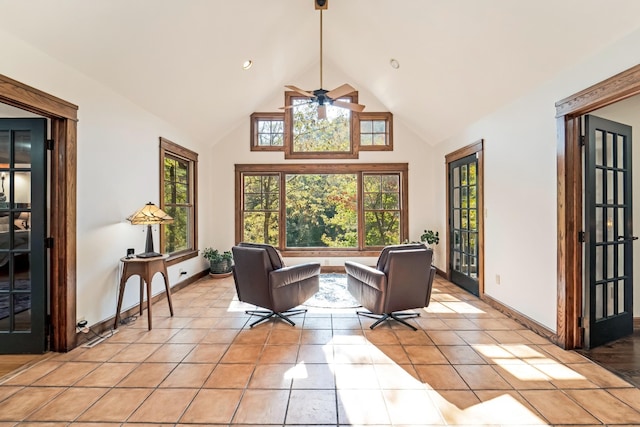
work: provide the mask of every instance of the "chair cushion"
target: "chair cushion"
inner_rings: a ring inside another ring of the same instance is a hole
[[[393,251],[404,250],[425,249],[427,247],[421,243],[411,243],[413,244],[408,244],[394,245],[386,246],[382,251],[379,257],[376,265],[376,269],[383,271],[386,264],[387,264],[389,252],[393,250]]]
[[[273,269],[279,269],[285,266],[284,262],[278,250],[274,247],[270,245],[266,244],[245,242],[241,242],[238,246],[245,247],[261,248],[266,250],[272,265]]]

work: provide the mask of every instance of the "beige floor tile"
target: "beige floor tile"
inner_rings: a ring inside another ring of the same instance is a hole
[[[155,343],[134,343],[129,345],[129,346],[122,350],[108,361],[115,362],[142,362],[154,353],[158,349],[161,347],[161,344]]]
[[[263,364],[292,363],[296,362],[298,355],[298,344],[293,344],[289,345],[265,345],[262,353],[259,359],[258,363]]]
[[[498,344],[496,340],[484,331],[478,330],[456,330],[457,335],[461,337],[466,343],[470,345],[483,344]]]
[[[369,390],[378,389],[380,386],[377,379],[375,368],[371,365],[361,364],[363,365],[353,364],[338,364],[334,366],[336,385],[339,390],[346,389],[365,389]]]
[[[297,359],[297,363],[307,363],[305,364],[316,363],[324,364],[327,363],[332,363],[334,359],[333,354],[333,346],[331,345],[301,344],[299,348]]]
[[[544,426],[548,425],[546,421],[535,408],[530,405],[517,391],[507,390],[483,390],[475,392],[482,403],[468,409],[466,412],[486,424],[510,426],[514,425],[521,426]]]
[[[201,341],[202,344],[228,344],[232,343],[240,331],[236,329],[220,329],[218,330],[208,331]]]
[[[285,423],[288,424],[307,425],[314,424],[337,424],[336,390],[292,390],[289,401]]]
[[[235,424],[284,424],[286,411],[290,390],[256,390],[247,390],[244,394],[232,422]]]
[[[403,365],[412,363],[407,354],[404,347],[401,345],[377,345],[370,347],[370,353],[373,363],[379,364],[382,363],[389,363]]]
[[[103,364],[76,383],[77,386],[86,387],[111,387],[117,384],[133,370],[139,365],[135,363],[112,363],[108,362]]]
[[[193,349],[183,360],[184,363],[218,363],[229,347],[227,344],[201,344],[203,343],[195,345]]]
[[[469,346],[451,346],[441,345],[437,347],[445,356],[450,364],[486,364],[485,360]]]
[[[58,387],[31,387],[23,389],[9,397],[0,403],[0,421],[20,421],[24,419],[33,412],[64,391],[66,388]]]
[[[446,358],[439,349],[435,346],[403,346],[412,364],[444,364],[448,363]]]
[[[204,388],[230,389],[241,388],[246,388],[250,378],[254,371],[255,365],[251,364],[219,364],[214,369],[212,373],[204,384]]]
[[[179,331],[179,330],[158,328],[154,328],[145,334],[141,336],[137,343],[158,343],[162,344],[166,342],[174,335]]]
[[[578,404],[561,391],[547,390],[543,391],[537,390],[521,391],[520,393],[550,424],[597,424],[599,421],[590,414]]]
[[[579,404],[584,408],[587,408],[589,412],[600,420],[603,424],[636,424],[640,425],[640,413],[605,390],[566,390],[565,392]]]
[[[129,418],[128,422],[165,423],[176,423],[192,400],[198,390],[194,389],[158,389],[153,392],[135,412]]]
[[[0,402],[12,395],[21,390],[23,388],[20,386],[0,386]]]
[[[4,381],[3,385],[29,385],[61,366],[63,362],[59,361],[47,360],[31,367]]]
[[[248,387],[254,389],[290,389],[292,382],[295,372],[295,364],[261,364],[256,366],[250,381]]]
[[[331,364],[310,364],[300,363],[294,367],[292,389],[336,389],[335,376]]]
[[[614,396],[636,410],[640,412],[640,389],[636,388],[622,388],[618,389],[608,389],[607,391]]]
[[[208,330],[204,329],[182,329],[173,335],[167,342],[174,343],[189,343],[196,344],[201,342],[209,332]]]
[[[385,400],[381,390],[348,390],[340,389],[337,392],[338,406],[338,420],[341,425],[390,425],[391,423],[387,412]]]
[[[357,364],[372,363],[371,350],[368,344],[361,345],[333,345],[334,363],[343,364]]]
[[[177,366],[159,386],[163,388],[200,388],[208,378],[215,366],[214,364],[207,364],[199,363],[195,364],[183,363]]]
[[[73,359],[75,361],[98,362],[103,362],[108,360],[125,348],[129,344],[123,343],[116,343],[104,342],[82,353]]]
[[[380,364],[374,366],[377,376],[380,388],[385,389],[406,389],[410,390],[415,389],[425,389],[424,385],[421,381],[413,365]],[[417,365],[421,367],[425,365]]]
[[[291,344],[299,344],[300,342],[302,329],[295,329],[292,327],[285,329],[273,329],[266,342],[266,344],[272,345]]]
[[[144,363],[139,366],[119,383],[116,385],[119,387],[157,387],[170,373],[178,365],[174,363]]]
[[[332,330],[323,330],[312,329],[308,330],[303,330],[301,334],[301,344],[312,344],[323,345],[332,343],[333,335]]]
[[[406,329],[408,330],[396,330],[394,331],[399,343],[405,345],[434,345],[434,343],[426,332],[422,330],[413,331]]]
[[[219,320],[213,328],[216,329],[242,329],[246,324],[247,326],[247,321],[250,317],[224,317]]]
[[[153,389],[124,389],[116,388],[109,391],[95,404],[82,414],[78,419],[79,421],[106,422],[124,422],[142,403],[151,393]],[[78,424],[74,423],[74,427]]]
[[[260,345],[231,344],[225,354],[220,361],[220,363],[231,363],[235,364],[240,363],[256,363],[261,355],[264,346]]]
[[[34,385],[43,386],[70,386],[98,367],[101,363],[91,362],[67,362],[35,382]]]
[[[116,343],[133,343],[139,340],[147,331],[147,330],[139,328],[132,328],[128,326],[126,327],[120,327],[118,330],[119,332],[106,340],[105,343],[111,344]]]
[[[190,329],[207,329],[207,330],[212,328],[218,324],[221,318],[213,317],[202,317],[200,318],[196,318],[187,325],[186,327]]]
[[[357,316],[340,317],[332,316],[332,327],[334,331],[339,330],[361,330],[362,326],[360,320]]]
[[[331,317],[311,317],[308,313],[301,328],[305,329],[328,330],[332,330],[332,321]]]
[[[195,346],[195,344],[164,344],[145,360],[145,362],[179,362],[183,360]]]
[[[416,372],[423,383],[425,387],[436,390],[468,390],[469,387],[458,373],[452,365],[440,365],[434,364],[432,365],[415,365]]]
[[[571,369],[576,372],[588,378],[592,382],[598,386],[604,388],[615,388],[634,387],[629,383],[622,379],[615,374],[596,364],[589,361],[588,363],[574,364],[566,364],[567,368]]]
[[[29,416],[27,419],[31,421],[73,421],[83,412],[109,390],[105,388],[69,388],[51,401]]]
[[[271,328],[253,328],[251,329],[243,330],[238,333],[233,342],[235,344],[249,344],[262,345],[266,343],[268,337],[271,332]]]
[[[502,364],[493,368],[514,388],[519,390],[536,389],[554,389],[556,388],[549,377],[540,370],[524,362],[516,363],[509,361],[509,363]]]
[[[461,318],[448,319],[450,318],[442,318],[443,322],[452,330],[461,331],[470,331],[477,330],[481,329],[476,323],[468,319],[464,318],[460,319]]]
[[[507,382],[489,365],[454,365],[455,369],[471,389],[486,390],[486,389],[493,390],[500,389],[498,390],[511,389],[511,385]]]
[[[242,390],[226,390],[204,389],[200,390],[180,420],[183,423],[220,424],[225,424],[230,423],[242,396]]]
[[[383,394],[386,404],[390,420],[395,425],[434,425],[445,424],[437,408],[429,396],[426,390],[383,390]]]
[[[428,330],[426,333],[435,345],[464,345],[468,344],[454,331],[448,330]]]
[[[335,329],[333,331],[333,337],[331,343],[335,345],[365,345],[369,344],[362,330]]]
[[[383,345],[396,345],[401,343],[396,333],[392,330],[388,329],[377,328],[373,330],[368,329],[364,330],[365,337],[369,343],[376,345],[376,344]],[[417,335],[413,336],[418,336],[422,335],[426,338],[424,332],[420,331],[409,331]],[[404,331],[397,331],[400,332],[406,332]],[[416,343],[419,344],[424,344],[422,343]]]

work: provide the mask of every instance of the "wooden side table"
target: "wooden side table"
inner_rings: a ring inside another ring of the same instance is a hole
[[[117,310],[115,318],[114,329],[118,329],[120,318],[120,314],[124,292],[127,281],[132,275],[140,275],[140,316],[143,311],[144,291],[144,284],[146,283],[148,320],[148,330],[152,329],[151,283],[154,276],[158,272],[163,275],[171,317],[174,314],[172,305],[171,294],[166,266],[167,254],[162,256],[147,258],[120,258],[124,264],[123,271],[120,283],[117,304]]]

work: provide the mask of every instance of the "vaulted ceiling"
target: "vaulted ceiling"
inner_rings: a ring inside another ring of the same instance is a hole
[[[138,105],[193,135],[198,140],[214,143],[255,111],[276,111],[283,101],[284,84],[292,84],[311,91],[319,87],[319,13],[310,0],[0,0],[1,29],[18,37],[60,61],[111,88]],[[326,90],[348,82],[360,91],[360,102],[385,108],[431,145],[538,86],[563,70],[639,28],[640,0],[329,0],[329,9],[324,12],[324,85]],[[246,58],[255,62],[248,72],[240,67]],[[390,58],[398,59],[401,68],[390,68]]]

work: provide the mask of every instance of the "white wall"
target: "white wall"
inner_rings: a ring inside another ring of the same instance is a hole
[[[589,114],[626,124],[632,127],[632,177],[633,219],[634,235],[636,235],[640,229],[640,149],[638,145],[640,142],[639,136],[640,124],[640,96],[636,96],[595,111]],[[633,264],[634,277],[633,288],[633,313],[634,317],[640,317],[640,246],[634,243]]]
[[[211,186],[202,193],[202,197],[215,199],[216,225],[214,236],[215,247],[221,250],[227,249],[235,243],[234,220],[234,202],[235,198],[234,169],[235,164],[265,163],[270,164],[297,163],[378,163],[405,162],[409,164],[409,236],[411,240],[418,239],[425,228],[433,228],[436,223],[433,201],[434,184],[434,173],[431,160],[432,148],[404,125],[400,119],[394,116],[394,150],[383,152],[360,152],[358,160],[347,159],[336,161],[312,160],[284,160],[284,152],[250,152],[250,118],[247,116],[243,123],[234,129],[211,149],[213,174]],[[359,91],[359,102],[366,105],[366,112],[389,111],[366,91]],[[285,260],[288,264],[295,264],[313,260],[319,261],[326,265],[343,265],[346,258],[330,258],[293,258]],[[284,102],[284,87],[282,92],[264,105],[259,111],[263,112],[276,111]],[[325,74],[333,77],[333,82],[324,85],[330,89],[344,82],[353,82],[335,69],[329,69]],[[297,86],[307,88],[316,87],[315,73],[312,80],[305,84],[304,76],[295,81]],[[348,258],[371,264],[375,264],[375,258]]]
[[[485,235],[485,293],[495,299],[556,331],[557,283],[557,246],[556,135],[555,102],[633,66],[640,62],[640,30],[563,73],[526,96],[475,123],[453,137],[437,145],[434,160],[437,215],[440,219],[439,228],[445,230],[445,190],[443,157],[448,153],[481,139],[485,140],[485,154],[484,196],[486,212],[484,217]],[[501,284],[496,284],[495,276],[500,274]],[[448,244],[445,236],[440,246]]]
[[[202,147],[164,121],[148,113],[106,87],[69,68],[13,36],[0,31],[0,55],[3,59],[1,71],[4,75],[78,105],[77,202],[77,317],[84,317],[92,325],[115,314],[118,282],[120,277],[120,259],[130,246],[141,252],[144,247],[145,237],[142,226],[131,226],[125,218],[149,201],[159,203],[159,136],[164,137],[193,150],[202,152]],[[190,275],[205,269],[207,264],[199,257],[168,268],[172,286],[180,280],[178,271],[181,267]],[[138,277],[133,277],[127,287],[123,308],[131,307],[138,302]],[[157,274],[153,282],[153,294],[163,290],[162,277]],[[206,221],[198,225],[201,235],[206,236],[210,229]],[[209,217],[208,212],[201,209],[200,218]],[[158,235],[155,229],[154,236],[158,245]]]

